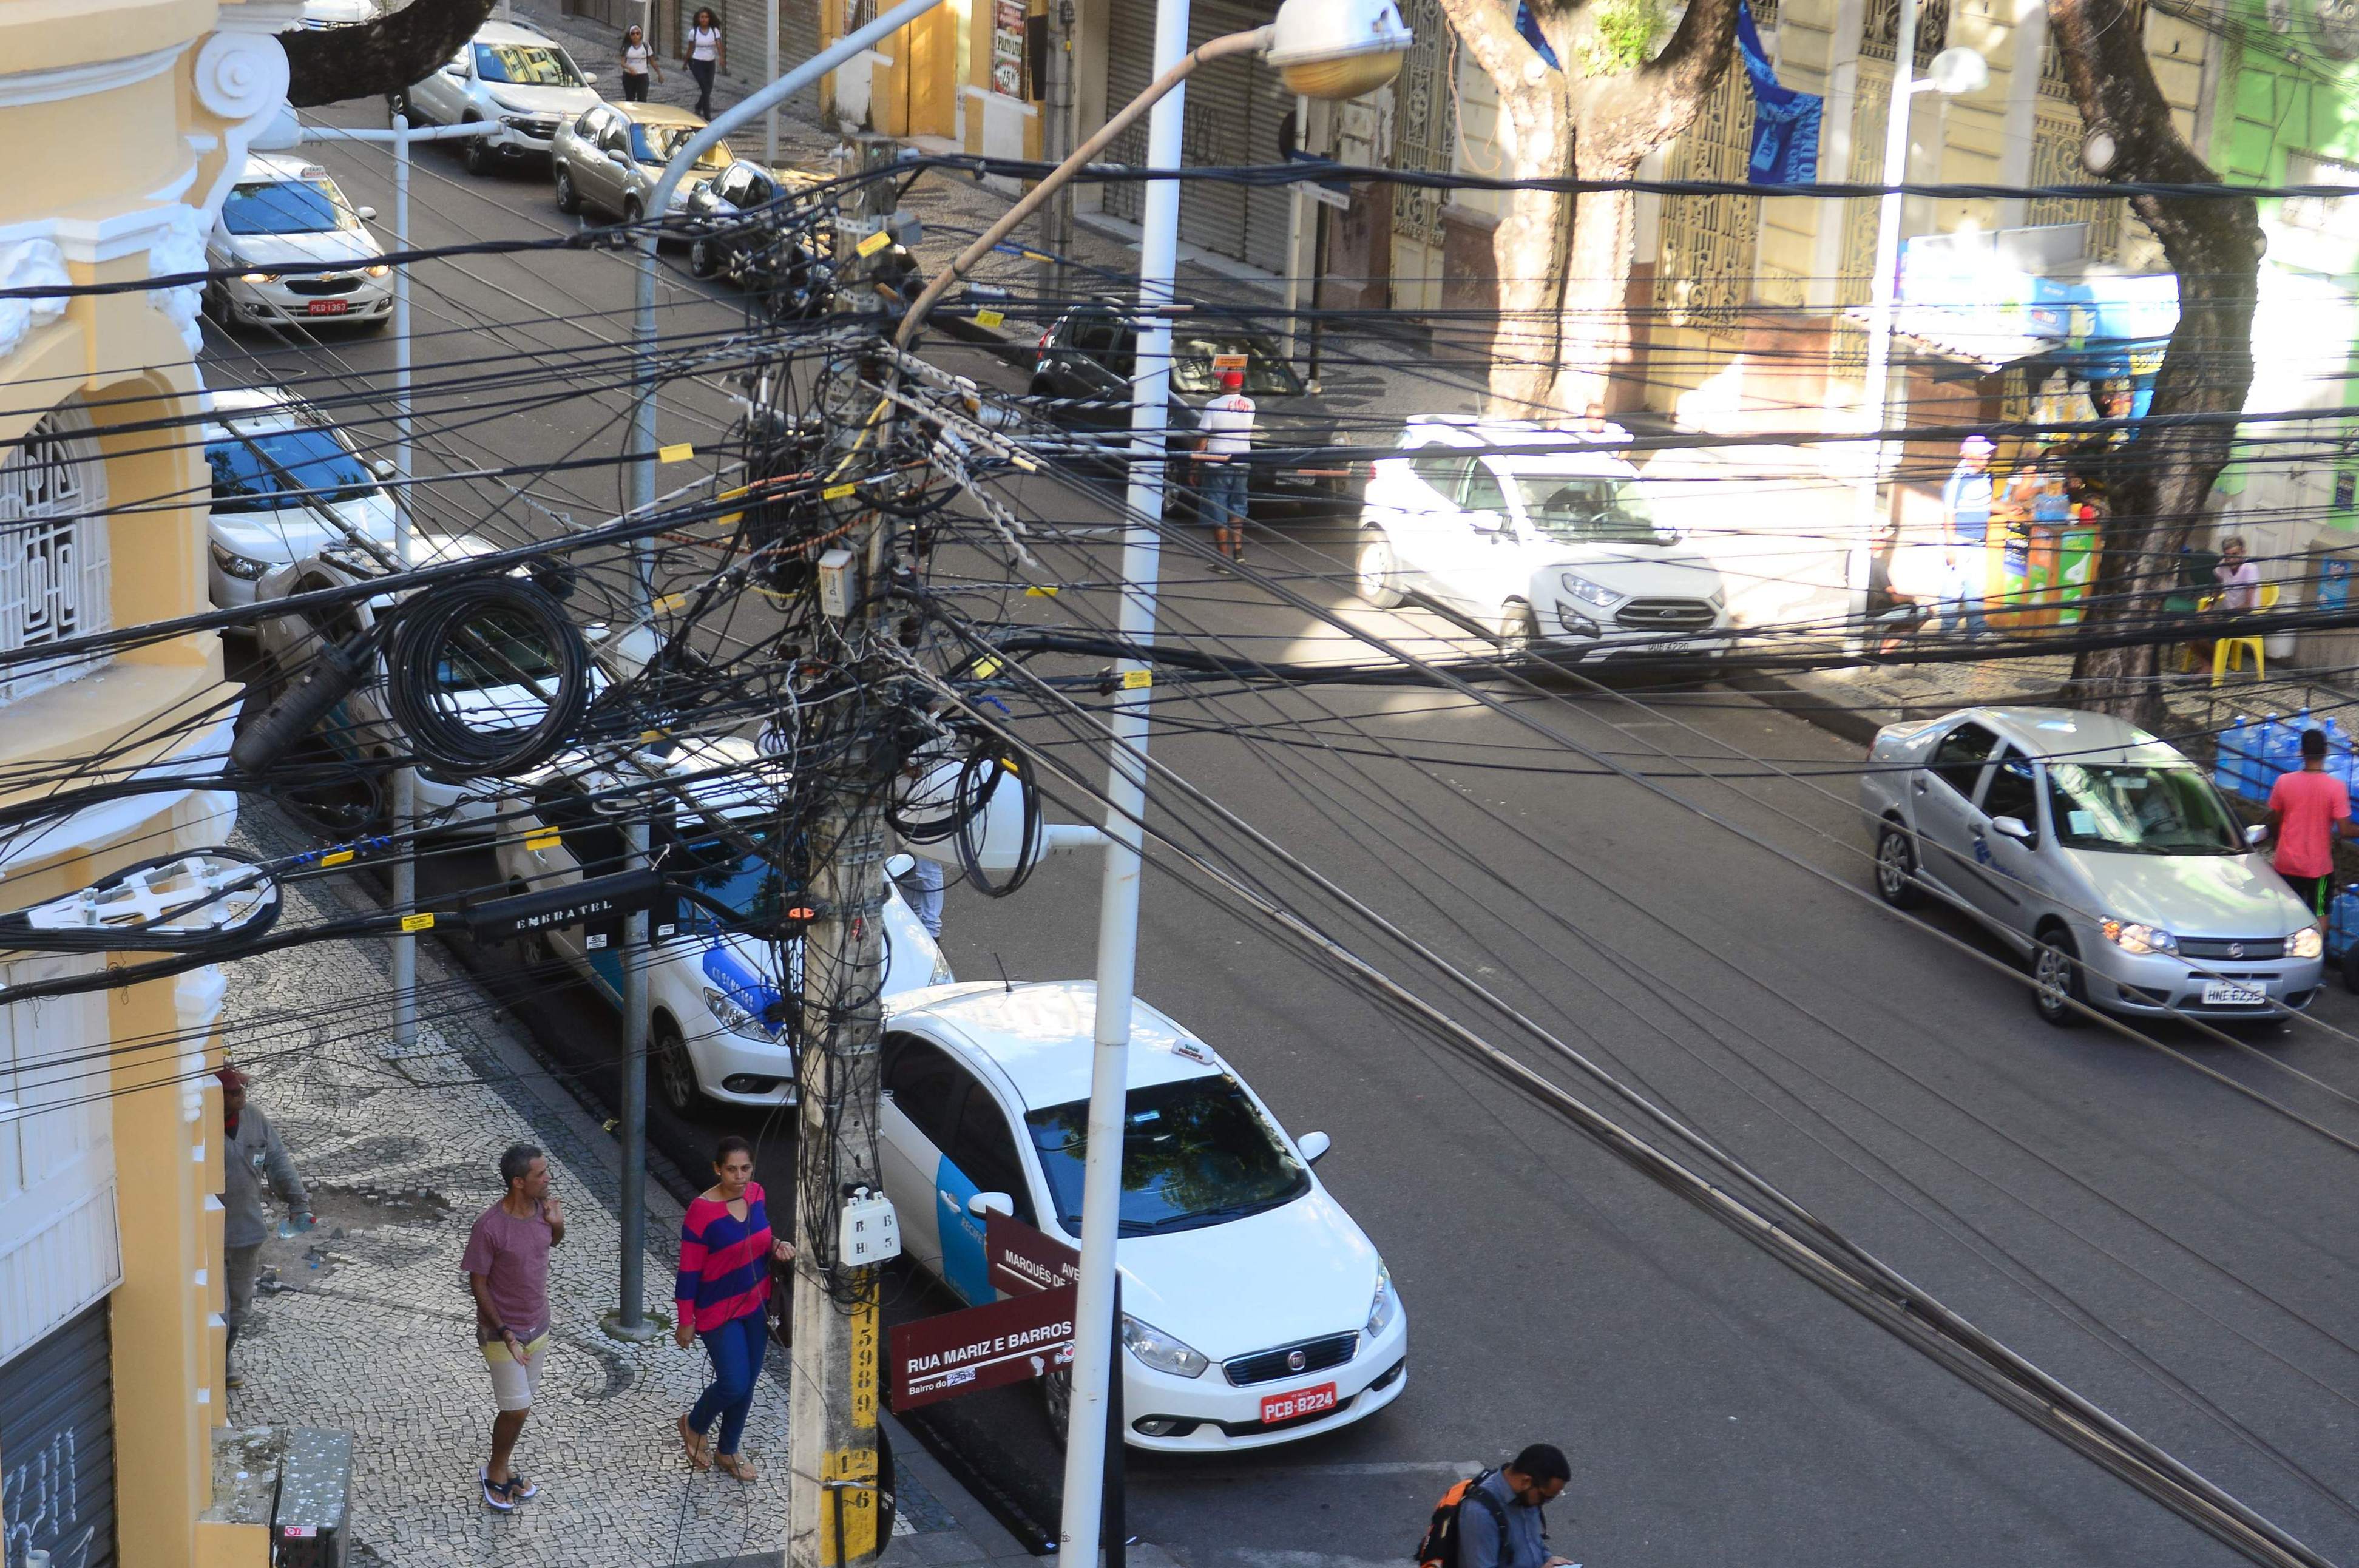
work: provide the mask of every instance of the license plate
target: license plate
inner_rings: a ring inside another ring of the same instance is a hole
[[[347,312],[348,301],[341,299],[312,299],[307,306],[307,313],[315,316],[340,315]]]
[[[2223,981],[2208,981],[2203,985],[2202,999],[2205,1006],[2260,1006],[2267,1002],[2265,991]]]
[[[1337,1403],[1337,1386],[1331,1382],[1311,1388],[1265,1397],[1261,1404],[1261,1420],[1264,1424],[1282,1421],[1333,1409]]]

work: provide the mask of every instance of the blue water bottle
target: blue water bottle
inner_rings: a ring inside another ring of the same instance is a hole
[[[2355,935],[2359,935],[2359,887],[2346,885],[2332,900],[2329,907],[2328,949],[2330,957],[2339,958],[2349,949]]]
[[[2241,778],[2246,737],[2242,716],[2237,716],[2217,737],[2213,781],[2222,793],[2233,796],[2242,793]]]

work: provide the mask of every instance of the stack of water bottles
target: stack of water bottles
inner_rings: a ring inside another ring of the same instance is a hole
[[[2359,750],[2354,750],[2354,737],[2331,716],[2317,724],[2304,708],[2289,722],[2280,722],[2274,713],[2254,722],[2240,717],[2219,735],[2214,781],[2222,792],[2265,804],[2279,774],[2300,768],[2300,736],[2307,729],[2322,728],[2328,739],[2327,771],[2343,780],[2359,800]],[[2327,942],[2329,957],[2339,961],[2359,938],[2359,887],[2346,886],[2330,901]]]

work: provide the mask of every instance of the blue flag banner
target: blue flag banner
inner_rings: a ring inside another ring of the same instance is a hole
[[[1516,30],[1532,46],[1542,60],[1552,69],[1562,71],[1560,63],[1531,13],[1528,0],[1518,0],[1516,15]]]
[[[1823,99],[1818,95],[1803,93],[1779,85],[1761,42],[1749,5],[1740,3],[1736,28],[1737,41],[1754,93],[1756,109],[1748,180],[1756,184],[1800,184],[1815,182]]]

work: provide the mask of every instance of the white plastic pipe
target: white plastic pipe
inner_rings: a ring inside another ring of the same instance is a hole
[[[1886,430],[1889,401],[1889,369],[1903,198],[1896,189],[1907,177],[1919,0],[1899,0],[1882,180],[1886,189],[1880,197],[1866,345],[1864,408],[1869,433]],[[1897,486],[1892,444],[1878,434],[1871,465],[1858,492],[1856,534],[1849,574],[1851,609],[1847,641],[1866,639],[1868,564],[1879,522],[1878,486],[1890,473]]]
[[[395,422],[394,550],[397,563],[410,564],[413,528],[411,508],[412,448],[412,336],[409,266],[394,268],[393,295]],[[417,977],[417,936],[406,933],[395,935],[391,953],[396,1041],[400,1049],[414,1046],[418,1039]],[[392,119],[395,194],[394,230],[396,251],[410,250],[411,138],[407,116],[397,113]],[[410,832],[417,815],[416,770],[404,767],[394,773],[391,806],[392,829],[397,833]],[[406,843],[397,850],[392,869],[392,900],[396,909],[408,910],[416,899],[416,859],[414,846]]]

